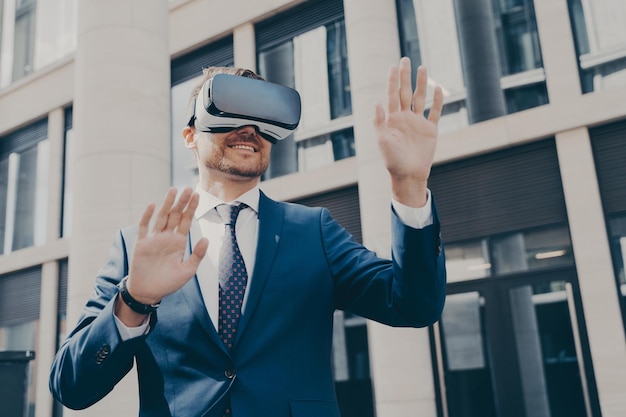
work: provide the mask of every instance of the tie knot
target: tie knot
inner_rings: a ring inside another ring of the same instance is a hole
[[[238,205],[222,204],[225,206],[225,210],[220,213],[226,225],[235,225],[238,216],[240,211],[248,207],[245,203],[241,203]],[[221,214],[224,213],[224,215]]]

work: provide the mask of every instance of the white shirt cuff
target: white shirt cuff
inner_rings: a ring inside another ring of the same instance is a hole
[[[118,317],[114,315],[115,322],[122,341],[124,341],[144,335],[148,333],[149,329],[150,315],[147,316],[144,321],[140,326],[136,327],[127,327]]]
[[[407,206],[392,199],[392,206],[401,221],[407,226],[417,229],[421,229],[433,224],[431,193],[429,189],[427,189],[427,200],[425,205],[420,208],[415,208]]]

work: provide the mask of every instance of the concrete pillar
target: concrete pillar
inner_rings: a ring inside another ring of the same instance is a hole
[[[95,274],[103,263],[117,228],[137,222],[146,205],[151,201],[160,202],[170,182],[170,61],[168,47],[168,0],[82,0],[77,3],[78,41],[75,60],[75,98],[73,111],[75,136],[74,169],[73,234],[70,245],[68,288],[68,327],[74,325],[93,287]],[[90,410],[90,416],[136,416],[138,407],[136,378],[130,374],[108,397]]]
[[[566,1],[538,1],[534,3],[538,34],[542,52],[542,58],[550,104],[568,100],[581,94],[581,84],[578,69],[577,59],[569,16],[569,12]]]
[[[487,120],[507,114],[506,105],[503,92],[500,86],[500,78],[502,74],[494,24],[494,18],[491,0],[455,0],[455,5],[461,53],[467,91],[467,104],[470,123],[475,123]]]
[[[550,417],[550,413],[546,380],[543,366],[543,362],[539,332],[535,309],[532,299],[532,289],[529,284],[509,290],[509,299],[515,336],[515,341],[520,368],[519,368],[523,390],[522,395],[527,416],[540,417]]]
[[[344,7],[351,87],[356,153],[358,160],[358,181],[364,244],[381,256],[389,257],[391,240],[390,229],[390,180],[381,158],[373,125],[374,105],[376,99],[385,105],[388,67],[399,62],[400,54],[395,0],[380,0],[364,2],[360,0],[344,0]],[[428,336],[426,330],[392,328],[368,321],[368,332],[372,378],[377,417],[434,416],[436,412]]]
[[[573,248],[591,354],[602,414],[606,417],[616,417],[622,415],[626,405],[626,400],[622,387],[626,386],[626,346],[624,342],[624,334],[608,240],[589,135],[585,127],[556,134],[556,143]]]
[[[233,31],[233,39],[234,61],[235,67],[246,68],[256,72],[256,46],[254,25],[251,21],[237,27]]]
[[[41,295],[36,358],[35,417],[46,417],[52,414],[53,403],[48,386],[48,374],[56,351],[57,339],[58,286],[59,278],[58,261],[43,263],[41,274]],[[48,186],[46,210],[46,244],[52,243],[59,238],[61,225],[59,220],[61,216],[61,210],[64,138],[64,113],[62,108],[56,108],[48,114],[49,163],[47,175]]]
[[[57,341],[57,315],[59,274],[58,261],[43,263],[41,273],[41,287],[40,310],[38,332],[38,345],[36,348],[35,373],[36,377],[35,396],[35,417],[48,417],[52,415],[53,409],[53,400],[48,387],[48,377],[50,368],[56,351]]]

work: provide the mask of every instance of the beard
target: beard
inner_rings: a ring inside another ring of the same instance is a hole
[[[238,163],[228,158],[223,150],[215,153],[208,159],[205,164],[207,168],[217,170],[223,173],[239,177],[250,178],[259,178],[267,170],[269,163],[269,158],[260,158],[254,161],[245,161],[245,163]]]

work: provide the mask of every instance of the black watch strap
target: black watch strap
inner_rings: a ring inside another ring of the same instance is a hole
[[[124,303],[134,311],[140,314],[149,314],[155,311],[160,306],[160,302],[155,304],[145,304],[141,303],[133,298],[128,291],[126,285],[128,277],[124,277],[118,285],[120,295]]]

